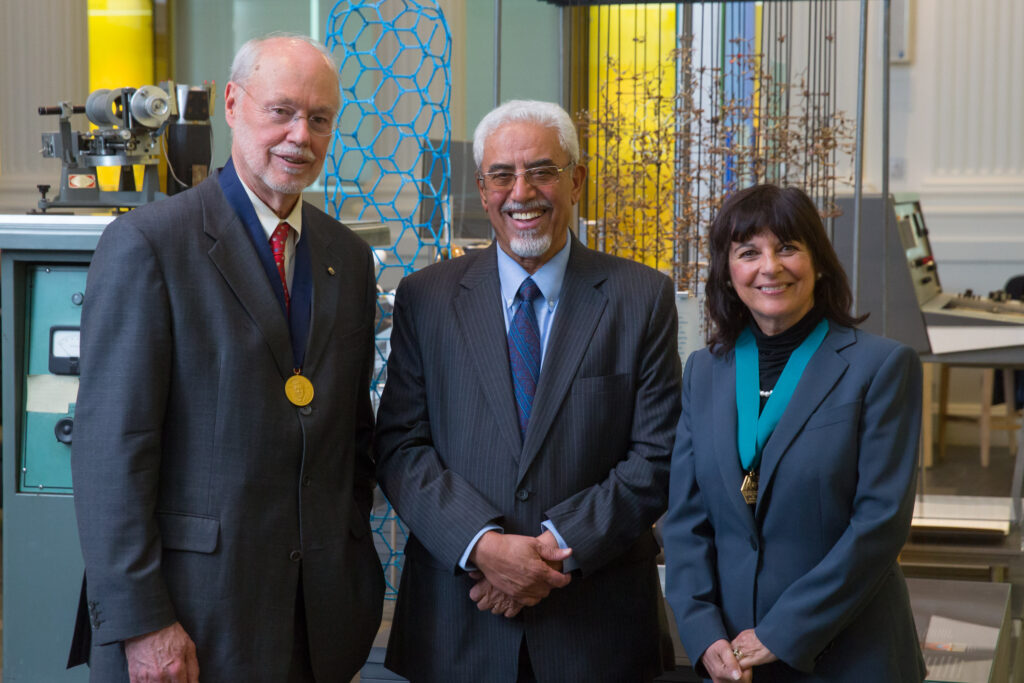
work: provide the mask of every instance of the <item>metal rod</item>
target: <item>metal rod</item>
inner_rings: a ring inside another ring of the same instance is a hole
[[[494,108],[498,107],[501,102],[500,96],[501,90],[501,53],[502,31],[502,0],[495,0],[495,11],[494,56]]]
[[[644,250],[643,236],[646,228],[642,210],[638,205],[636,195],[639,190],[636,186],[638,176],[634,173],[637,169],[637,161],[635,156],[630,169],[633,180],[631,189],[633,196],[632,204],[633,223],[631,227],[632,237],[630,241],[632,260],[637,260],[639,242],[641,254]],[[632,80],[634,111],[634,121],[630,123],[635,134],[643,124],[637,111],[638,104],[640,100],[638,96],[639,74],[643,68],[639,59],[639,41],[634,34],[633,45],[633,72],[630,76]],[[620,36],[622,31],[621,10],[620,6],[620,19],[619,24]],[[639,29],[634,14],[634,30]],[[645,24],[643,39],[647,39]]]
[[[829,30],[832,36],[832,53],[830,77],[831,87],[836,88],[838,84],[838,39],[837,23],[838,7],[833,3]],[[833,145],[831,152],[831,174],[830,196],[832,204],[829,209],[834,212],[835,202],[836,175],[835,173],[838,145]],[[834,217],[829,220],[829,240],[834,243],[835,237],[834,231],[835,221]],[[830,121],[835,119],[837,97],[833,97],[831,100]]]
[[[883,58],[882,73],[883,77],[882,110],[882,174],[881,187],[884,227],[884,231],[881,246],[881,263],[883,264],[881,276],[881,297],[882,336],[887,336],[888,328],[887,302],[888,298],[887,277],[888,266],[887,255],[888,236],[891,229],[889,205],[889,167],[890,139],[889,114],[891,29],[890,22],[891,0],[883,0]]]
[[[682,186],[673,193],[674,243],[673,278],[678,289],[687,289],[689,283],[683,283],[684,270],[690,261],[688,251],[691,246],[681,235],[681,231],[689,228],[684,224],[686,202],[692,189],[686,178],[689,165],[689,145],[684,143],[693,132],[688,123],[684,133],[681,116],[674,116],[675,138],[677,142],[674,146],[675,164],[675,177]],[[692,80],[693,49],[692,36],[693,31],[692,6],[678,4],[677,13],[676,33],[682,44],[682,49],[678,51],[676,58],[676,79],[674,103],[673,109],[678,113],[681,109],[681,98],[687,91],[688,85]],[[687,50],[690,56],[687,62]]]
[[[861,210],[863,185],[863,175],[865,100],[865,88],[867,61],[867,33],[868,5],[867,0],[860,0],[861,12],[859,38],[859,59],[857,95],[857,125],[855,141],[854,214],[853,227],[853,252],[851,281],[853,300],[853,315],[860,315],[859,283]]]
[[[566,75],[569,70],[567,67],[568,57],[571,53],[571,45],[572,47],[571,35],[567,38],[565,17],[567,12],[572,11],[567,7],[563,7],[558,12],[558,18],[559,28],[558,33],[561,38],[559,49],[559,62],[558,66],[559,74],[559,101],[563,107],[572,115],[571,105],[569,101],[568,89],[566,86]]]

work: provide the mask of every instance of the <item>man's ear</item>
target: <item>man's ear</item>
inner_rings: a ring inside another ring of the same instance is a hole
[[[478,176],[476,180],[478,190],[480,195],[482,207],[486,212],[487,208],[487,195],[484,188],[484,183]]]
[[[572,191],[572,203],[573,205],[577,204],[581,195],[587,173],[587,167],[578,162],[573,166],[572,173],[573,188]]]
[[[225,107],[225,119],[228,125],[233,128],[236,112],[236,108],[240,106],[238,89],[239,91],[239,86],[230,80],[225,87],[224,97]]]

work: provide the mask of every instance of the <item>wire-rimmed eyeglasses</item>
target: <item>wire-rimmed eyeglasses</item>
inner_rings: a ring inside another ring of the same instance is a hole
[[[495,189],[510,189],[515,183],[517,178],[521,176],[530,184],[535,187],[549,186],[557,182],[564,171],[575,165],[574,161],[569,163],[562,167],[551,165],[540,166],[526,169],[518,172],[506,171],[497,171],[479,174],[478,179],[488,187]]]
[[[239,89],[246,93],[255,105],[266,117],[273,126],[287,126],[301,119],[306,119],[307,126],[311,134],[322,136],[328,136],[332,135],[337,126],[336,117],[329,117],[322,114],[301,114],[293,107],[282,104],[264,105],[259,103],[246,88],[236,83]]]

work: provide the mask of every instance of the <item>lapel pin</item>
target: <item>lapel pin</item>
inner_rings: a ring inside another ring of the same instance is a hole
[[[327,269],[327,273],[333,277],[336,273],[335,268],[334,270],[333,266],[328,266]]]

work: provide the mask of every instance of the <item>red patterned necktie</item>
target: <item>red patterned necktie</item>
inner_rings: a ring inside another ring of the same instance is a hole
[[[287,222],[281,222],[270,237],[270,242],[276,266],[281,279],[281,283],[283,288],[286,312],[290,313],[290,299],[285,268],[285,247],[291,227]]]

